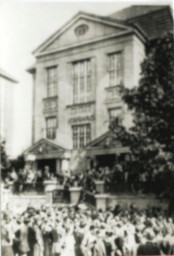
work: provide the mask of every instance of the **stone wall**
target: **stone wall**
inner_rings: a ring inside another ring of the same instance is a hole
[[[160,207],[164,209],[167,209],[168,205],[168,201],[167,200],[163,200],[158,198],[153,195],[147,195],[149,196],[143,195],[136,195],[138,196],[130,195],[120,195],[116,196],[110,196],[109,200],[108,201],[108,206],[116,206],[114,205],[119,204],[124,208],[128,208],[132,203],[136,204],[138,208],[142,209],[148,207]]]

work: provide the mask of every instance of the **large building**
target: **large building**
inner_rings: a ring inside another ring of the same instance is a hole
[[[12,153],[13,135],[13,124],[14,118],[13,120],[14,100],[14,83],[17,83],[16,79],[15,79],[5,71],[0,68],[0,136],[1,140],[5,140],[6,142],[6,151],[8,156],[12,158]]]
[[[33,114],[32,137],[32,146],[25,151],[26,160],[33,163],[36,168],[43,169],[45,165],[49,165],[51,170],[59,172],[70,169],[78,171],[96,165],[106,166],[112,165],[118,156],[124,156],[128,152],[128,148],[123,147],[119,142],[112,138],[112,134],[108,131],[108,127],[110,119],[116,117],[118,122],[128,127],[131,125],[131,115],[121,100],[118,93],[118,85],[122,84],[129,89],[137,85],[140,75],[140,65],[145,55],[145,47],[148,40],[152,40],[160,36],[167,31],[172,31],[173,27],[172,13],[169,6],[132,6],[107,16],[101,16],[83,12],[79,12],[36,49],[33,53],[37,62],[27,70],[33,75]]]

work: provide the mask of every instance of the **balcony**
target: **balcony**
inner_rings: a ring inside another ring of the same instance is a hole
[[[89,102],[82,103],[76,104],[75,104],[67,106],[67,107],[69,111],[69,122],[71,123],[75,123],[81,121],[90,121],[95,120],[95,102],[93,101]]]
[[[114,101],[115,102],[121,102],[121,98],[119,94],[118,86],[113,86],[105,88],[106,94],[105,99],[105,103],[109,103]]]
[[[56,96],[52,97],[51,97],[43,99],[43,113],[47,114],[48,113],[53,113],[58,111],[58,97]]]

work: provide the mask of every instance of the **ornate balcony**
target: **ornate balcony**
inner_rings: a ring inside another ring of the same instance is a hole
[[[112,102],[114,101],[121,102],[121,98],[119,94],[118,86],[111,86],[113,87],[109,87],[105,88],[106,93],[105,102],[106,103]]]
[[[95,102],[93,101],[94,102],[89,102],[77,104],[67,106],[67,107],[69,111],[69,122],[71,123],[75,123],[81,121],[91,121],[95,119]]]
[[[43,99],[43,113],[48,113],[57,112],[58,110],[58,97],[56,96],[52,97],[51,97]]]

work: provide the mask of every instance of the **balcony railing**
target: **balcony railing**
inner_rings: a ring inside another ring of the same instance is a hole
[[[43,112],[45,113],[52,112],[56,112],[58,109],[58,97],[56,96],[52,97],[51,97],[43,99]]]
[[[80,116],[78,115],[83,116],[87,114],[94,114],[95,112],[95,102],[86,102],[84,103],[76,104],[67,106],[67,107],[69,110],[69,114],[71,117]]]
[[[77,104],[75,104],[67,106],[69,114],[69,123],[74,123],[78,122],[91,121],[95,120],[95,103],[94,101],[92,102],[88,102]]]

